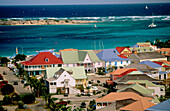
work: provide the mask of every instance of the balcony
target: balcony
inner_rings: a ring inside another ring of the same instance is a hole
[[[41,70],[45,70],[45,67],[44,69],[42,68],[36,67],[38,68],[24,68],[24,70],[28,71],[32,71]]]

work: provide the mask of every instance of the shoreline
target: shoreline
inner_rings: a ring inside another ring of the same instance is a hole
[[[64,20],[53,20],[49,19],[43,20],[2,20],[1,18],[0,23],[0,25],[66,25],[79,24],[94,23],[100,22],[98,21],[92,21],[88,20],[90,21],[86,20],[72,20],[68,19]]]

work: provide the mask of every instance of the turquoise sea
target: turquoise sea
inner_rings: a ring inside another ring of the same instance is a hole
[[[126,15],[116,16],[108,14],[101,16],[88,16],[90,15],[78,17],[73,16],[65,17],[58,17],[53,15],[49,17],[40,16],[36,17],[29,16],[29,17],[8,17],[5,15],[1,16],[1,18],[6,19],[31,19],[42,19],[46,18],[57,19],[64,19],[69,18],[67,19],[90,20],[97,20],[101,22],[96,23],[96,28],[93,23],[89,24],[67,25],[54,25],[20,26],[0,26],[0,56],[13,56],[15,53],[15,48],[18,47],[19,53],[30,54],[36,54],[36,50],[53,49],[57,51],[61,49],[69,48],[84,49],[97,49],[110,48],[114,48],[118,46],[130,46],[134,45],[138,42],[144,42],[148,40],[152,42],[157,38],[163,41],[170,39],[170,14],[164,15],[154,15],[155,23],[158,26],[155,28],[148,28],[148,25],[151,24],[153,16],[151,16],[152,14],[145,15],[133,14],[129,14],[129,16]]]

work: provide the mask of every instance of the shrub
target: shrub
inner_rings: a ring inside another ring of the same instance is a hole
[[[70,22],[68,21],[70,20],[65,20],[66,23]]]
[[[11,99],[9,95],[5,95],[3,99],[3,103],[6,105],[10,104],[11,103]]]
[[[100,94],[102,92],[100,91],[99,91],[95,94]]]
[[[98,86],[98,84],[93,84],[93,86]]]
[[[81,97],[81,95],[79,94],[75,95],[78,97]]]
[[[24,102],[23,101],[19,101],[18,103],[18,107],[19,109],[23,109],[24,108],[23,105],[24,107]]]
[[[100,80],[97,80],[98,85],[100,82]]]
[[[5,84],[1,90],[2,94],[5,95],[9,95],[9,94],[14,92],[14,87],[12,85],[8,84],[6,84],[6,86]]]
[[[25,104],[34,103],[35,101],[35,95],[31,94],[25,94],[24,96],[23,94],[22,100]]]
[[[88,84],[92,84],[91,80],[90,82],[89,80]]]

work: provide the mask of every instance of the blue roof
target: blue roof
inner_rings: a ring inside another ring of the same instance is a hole
[[[159,74],[166,74],[168,72],[160,71]]]
[[[144,64],[149,66],[153,68],[155,68],[162,67],[162,66],[155,63],[151,61],[143,61],[137,64]]]
[[[158,104],[147,109],[145,110],[148,111],[170,111],[170,99],[167,100]]]
[[[122,58],[116,55],[119,54],[117,50],[115,49],[104,49],[104,50],[96,54],[100,60],[103,60],[107,62],[110,61],[115,61],[115,60],[119,61],[126,60],[130,60],[128,59]]]
[[[135,45],[130,47],[130,48],[139,47],[136,43]]]

